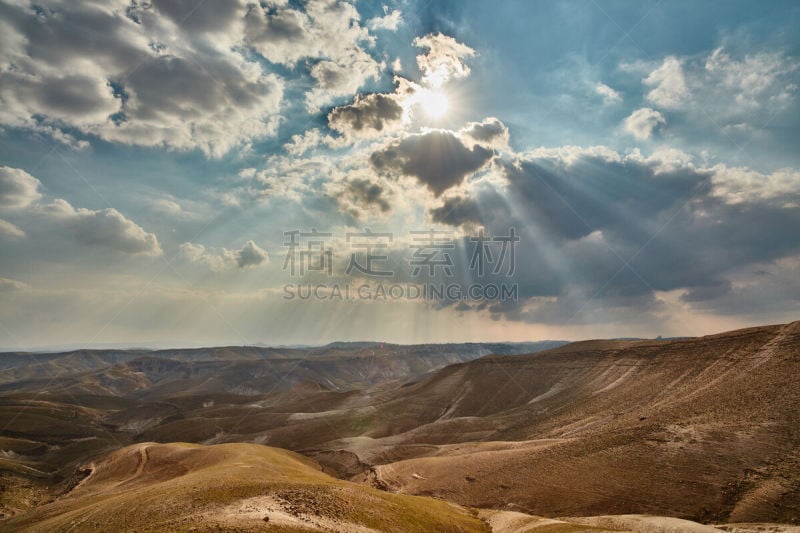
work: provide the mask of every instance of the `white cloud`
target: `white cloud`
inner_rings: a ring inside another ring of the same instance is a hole
[[[15,208],[32,207],[30,212],[57,223],[53,231],[67,230],[79,243],[106,248],[129,254],[160,255],[162,252],[156,235],[148,232],[113,208],[98,210],[75,208],[65,199],[55,199],[48,203],[38,203],[43,196],[40,191],[41,182],[23,170],[9,167],[0,167],[0,207]],[[21,228],[9,222],[0,220],[0,233],[11,236],[22,237],[26,234]]]
[[[40,181],[23,170],[6,166],[0,167],[0,207],[15,208],[22,208],[27,207],[42,197],[42,194],[38,191],[41,185]]]
[[[192,262],[205,263],[213,272],[220,272],[225,269],[226,256],[208,252],[204,245],[187,242],[182,244],[178,247],[182,254]]]
[[[23,230],[14,224],[10,222],[0,219],[0,235],[4,235],[10,237],[15,237],[20,238],[25,236],[26,234]]]
[[[662,125],[666,124],[666,119],[661,113],[650,108],[640,108],[635,111],[628,117],[624,120],[624,129],[636,138],[640,140],[644,140],[649,139],[656,128]]]
[[[312,128],[300,134],[292,135],[289,142],[284,145],[284,149],[290,154],[296,156],[300,156],[313,149],[319,146],[335,147],[340,143],[331,136],[322,134],[319,128]],[[252,169],[254,176],[256,169]]]
[[[467,77],[471,70],[463,60],[475,56],[475,50],[464,44],[458,42],[451,37],[438,33],[415,38],[412,45],[426,50],[423,54],[417,55],[417,63],[423,75],[422,82],[426,85],[433,87],[439,87],[451,79]]]
[[[609,86],[599,81],[595,86],[595,92],[602,97],[605,105],[610,105],[618,103],[622,101],[622,96],[620,93]]]
[[[30,288],[28,285],[22,282],[15,280],[7,278],[0,277],[0,293],[22,291]]]
[[[267,252],[261,248],[253,241],[249,240],[239,250],[230,250],[223,248],[218,253],[211,250],[200,244],[196,244],[188,242],[181,244],[179,248],[182,254],[188,259],[193,262],[204,263],[214,272],[221,272],[235,264],[241,269],[249,268],[268,263],[269,257]]]
[[[305,158],[297,157],[288,157],[277,155],[269,158],[265,167],[256,173],[254,180],[256,186],[248,191],[253,196],[257,198],[281,198],[296,201],[300,201],[303,195],[319,190],[323,183],[330,179],[333,168],[333,164],[329,157],[310,156]]]
[[[385,15],[382,17],[377,17],[370,19],[367,23],[368,28],[372,30],[381,30],[396,31],[403,22],[402,14],[400,10],[390,10],[385,4],[383,7]]]
[[[724,165],[717,165],[712,168],[713,195],[723,199],[730,204],[739,204],[751,202],[772,200],[780,202],[782,206],[789,208],[800,208],[800,173],[792,169],[783,169],[767,174],[761,173],[745,167],[728,167]]]
[[[368,44],[373,41],[366,28],[359,25],[360,15],[352,4],[330,0],[310,0],[302,11],[284,6],[251,6],[245,17],[245,43],[252,47],[271,62],[292,66],[301,59],[330,57],[335,60],[345,59],[364,42]]]
[[[667,108],[676,108],[681,106],[689,96],[689,94],[683,69],[682,62],[674,56],[670,56],[665,58],[661,66],[651,72],[643,81],[646,86],[653,87],[647,95],[648,100],[657,105]]]
[[[705,69],[711,76],[711,83],[734,91],[736,103],[743,106],[756,108],[769,103],[785,104],[797,91],[797,86],[786,77],[798,69],[798,63],[777,52],[761,52],[751,55],[747,55],[741,60],[734,59],[721,48],[717,48],[708,58],[705,64]]]
[[[183,219],[181,220],[195,219],[199,217],[199,212],[203,209],[204,205],[184,199],[179,200],[169,195],[156,198],[148,198],[146,201],[150,210],[156,213],[167,216],[173,219]]]
[[[55,220],[61,228],[66,229],[78,242],[88,245],[106,248],[129,254],[160,255],[162,250],[155,234],[147,232],[140,226],[113,208],[98,210],[93,210],[82,208],[74,208],[68,201],[61,199],[57,199],[50,203],[39,206],[39,211]]]
[[[244,42],[271,62],[292,66],[302,59],[317,60],[311,62],[311,74],[318,84],[307,95],[307,108],[312,111],[329,102],[335,97],[352,94],[370,78],[377,78],[384,65],[376,61],[364,50],[364,46],[370,46],[375,42],[367,28],[361,26],[359,13],[351,3],[329,0],[312,0],[305,5],[305,12],[284,6],[250,6],[245,19]]]
[[[620,65],[621,69],[638,75],[643,74],[642,80],[646,99],[653,108],[682,113],[682,121],[675,127],[710,130],[715,135],[720,127],[725,134],[755,134],[764,131],[767,121],[763,110],[771,111],[773,118],[794,103],[798,90],[798,72],[800,64],[795,58],[775,50],[761,50],[744,56],[718,48],[711,52],[684,57],[668,56],[657,62],[640,62]]]
[[[183,209],[180,204],[172,200],[164,198],[160,198],[152,201],[151,206],[154,210],[164,214],[175,215],[180,215],[183,213]]]
[[[377,79],[385,65],[377,63],[369,54],[359,49],[354,49],[344,58],[337,61],[323,60],[315,64],[311,69],[310,74],[317,81],[317,85],[306,95],[307,110],[312,113],[336,97],[354,94],[368,79]]]
[[[162,146],[182,150],[198,149],[215,158],[252,139],[274,135],[284,86],[280,77],[263,71],[258,62],[249,61],[232,46],[242,36],[233,21],[244,16],[244,3],[228,2],[225,7],[200,5],[187,20],[181,16],[179,25],[173,19],[185,6],[157,1],[153,7],[137,3],[125,10],[122,6],[87,3],[58,3],[38,11],[21,6],[4,6],[9,45],[0,50],[0,98],[5,103],[0,113],[0,123],[46,133],[61,141],[81,149],[86,143],[61,129],[75,129],[76,134],[93,135],[108,141],[147,146]]]

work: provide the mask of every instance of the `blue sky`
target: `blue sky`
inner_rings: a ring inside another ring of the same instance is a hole
[[[796,319],[800,297],[800,130],[800,7],[793,2],[410,2],[230,2],[159,0],[150,5],[122,0],[103,2],[2,2],[0,36],[0,346],[10,349],[70,345],[170,345],[320,343],[333,340],[372,339],[407,342],[675,335],[697,335],[747,325]],[[514,299],[487,298],[287,299],[286,285],[355,287],[425,282],[514,286]],[[331,231],[329,246],[335,261],[330,275],[291,276],[285,269],[284,231]],[[513,273],[477,277],[469,265],[477,232],[505,236],[513,226],[520,236]],[[454,272],[422,279],[409,274],[414,248],[411,231],[433,228],[448,235]],[[369,230],[393,234],[379,249],[397,269],[389,278],[345,273],[350,257],[367,258],[345,235]]]

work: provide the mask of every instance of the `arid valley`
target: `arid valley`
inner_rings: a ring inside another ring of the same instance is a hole
[[[403,346],[372,343],[340,343],[318,348],[277,349],[250,347],[153,351],[77,351],[54,354],[3,354],[2,414],[2,529],[37,531],[190,530],[369,531],[714,531],[796,531],[800,515],[800,322],[676,340],[604,340],[569,343],[430,345]]]
[[[334,532],[339,533],[551,533],[621,531],[640,533],[800,533],[800,0],[0,0],[0,533]]]

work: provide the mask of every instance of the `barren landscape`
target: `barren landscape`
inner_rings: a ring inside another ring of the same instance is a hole
[[[217,528],[354,531],[575,531],[604,529],[619,531],[792,531],[800,522],[800,321],[702,337],[670,340],[604,340],[536,345],[442,345],[436,346],[350,345],[276,353],[250,348],[155,352],[84,352],[9,355],[2,399],[2,527],[44,531],[81,529],[210,530]],[[64,361],[85,360],[85,370],[71,374],[65,371]],[[38,373],[59,372],[57,384]]]
[[[142,533],[146,532],[539,533],[622,531],[641,533],[800,533],[800,3],[793,0],[0,0],[0,532]]]

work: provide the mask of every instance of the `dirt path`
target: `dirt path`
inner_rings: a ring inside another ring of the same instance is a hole
[[[149,444],[140,446],[137,451],[138,455],[138,463],[136,469],[132,475],[125,479],[117,483],[116,486],[123,485],[132,481],[137,478],[142,474],[147,463],[149,459],[149,454],[148,450],[150,446]]]

